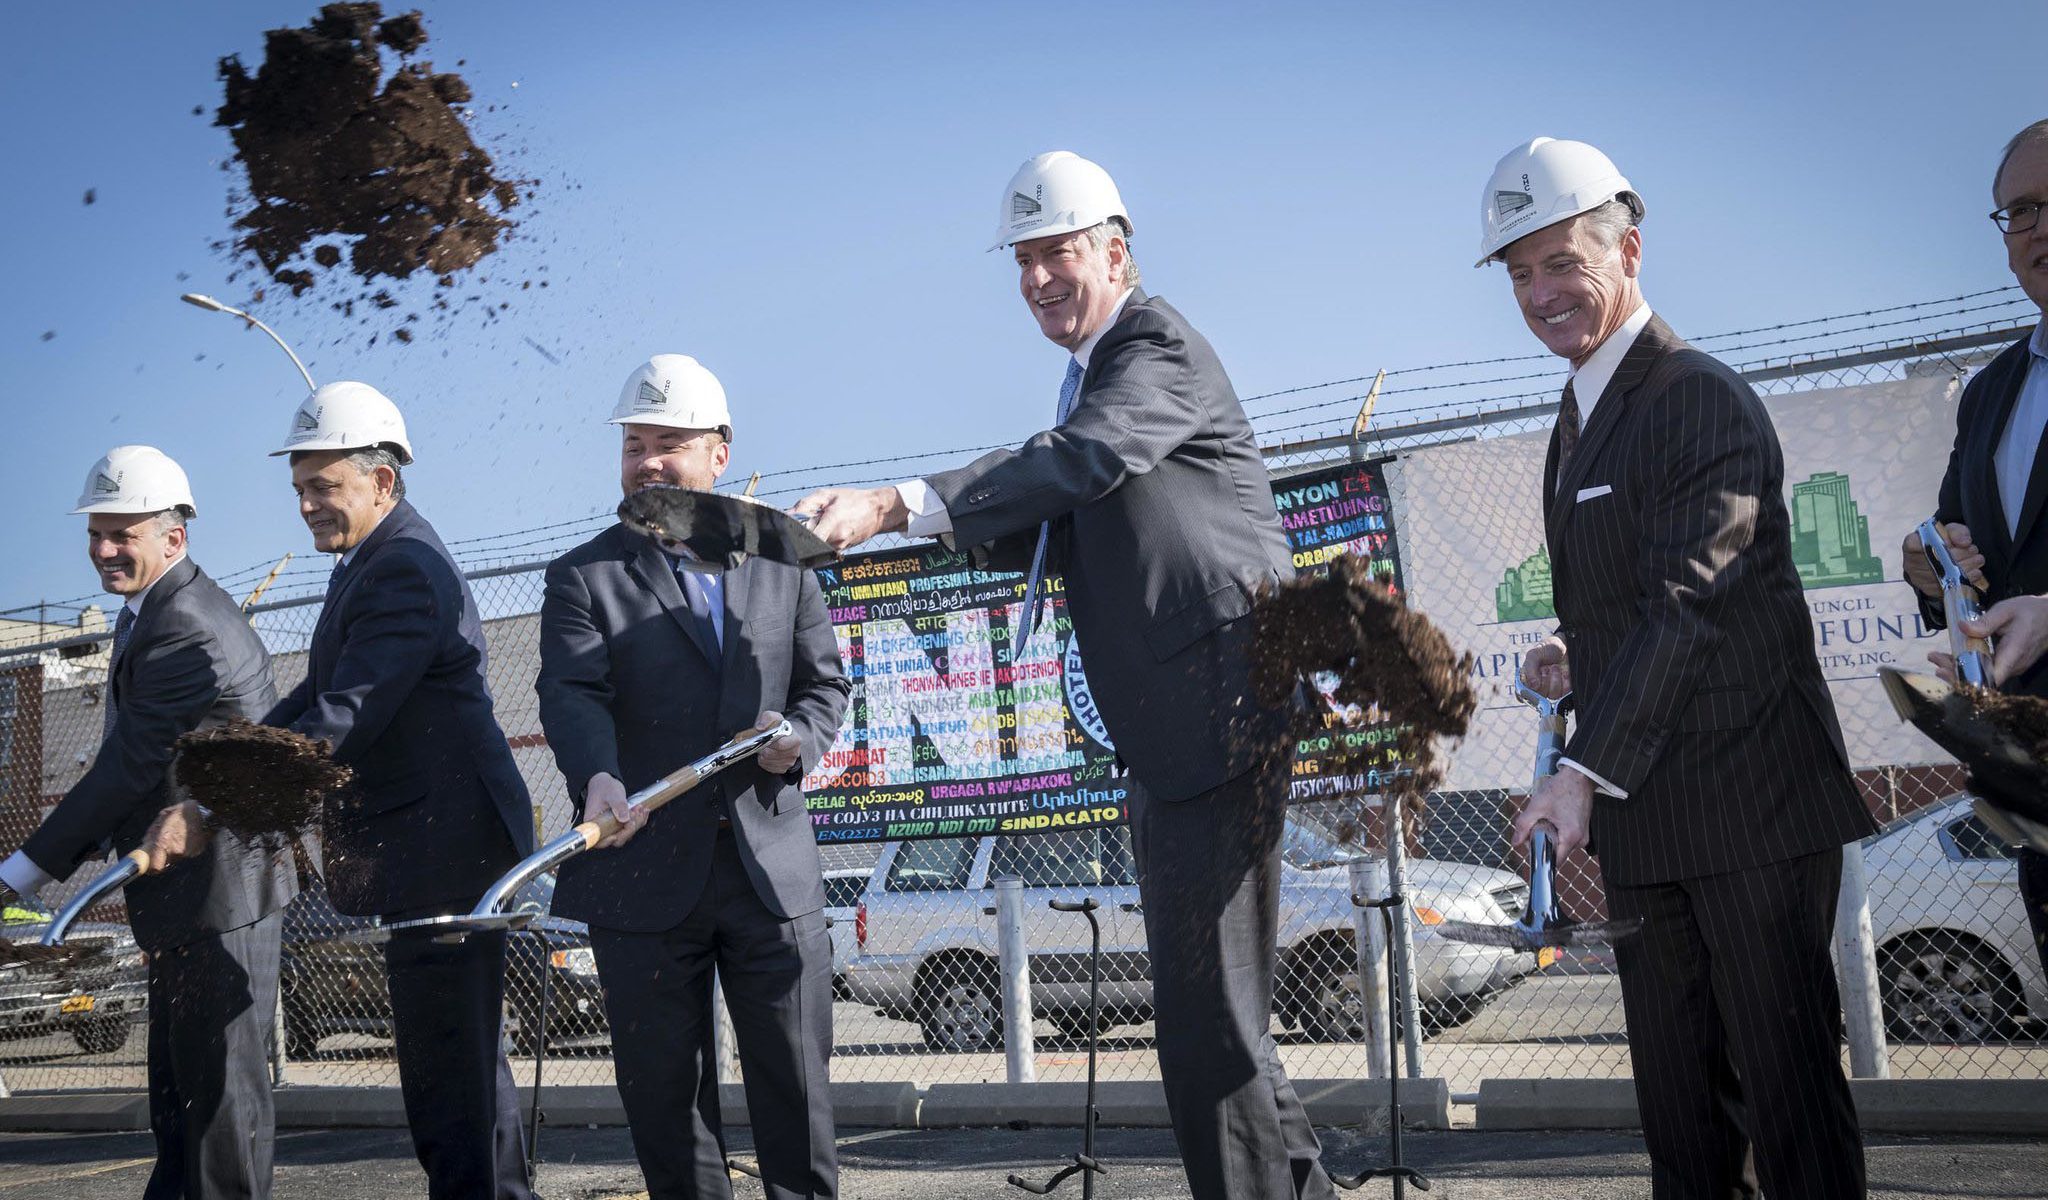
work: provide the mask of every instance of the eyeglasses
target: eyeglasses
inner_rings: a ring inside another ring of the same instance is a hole
[[[2039,222],[2043,203],[2036,201],[2026,201],[2013,204],[1989,214],[1990,219],[2006,234],[2024,233],[2033,230]]]

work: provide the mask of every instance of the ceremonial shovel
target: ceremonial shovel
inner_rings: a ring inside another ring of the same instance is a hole
[[[711,492],[666,485],[654,485],[635,492],[623,499],[616,512],[623,523],[662,542],[679,543],[687,547],[709,571],[735,569],[749,557],[812,569],[837,559],[837,552],[808,528],[801,517],[741,494]]]
[[[558,868],[562,863],[592,847],[621,828],[620,822],[608,813],[579,824],[549,842],[515,866],[487,890],[470,913],[442,915],[373,926],[348,936],[351,941],[380,942],[403,930],[435,931],[439,942],[458,942],[472,934],[524,928],[535,915],[529,911],[507,911],[517,892],[529,882]],[[794,732],[786,720],[774,729],[743,732],[716,750],[628,796],[627,805],[650,813],[730,766],[754,757],[771,741]]]
[[[1951,554],[1939,523],[1931,517],[1919,525],[1918,533],[1924,553],[1940,579],[1944,611],[1952,645],[1958,679],[1973,686],[1985,687],[1991,684],[1990,659],[1993,647],[1989,639],[1968,637],[1959,630],[1963,621],[1981,619],[1983,612],[1978,596]]]
[[[1969,784],[1978,816],[2003,838],[2014,844],[2031,844],[2048,854],[2048,768],[2026,742],[1982,713],[1964,690],[1953,688],[1936,678],[1885,667],[1878,674],[1896,712],[1960,761],[1970,771]],[[2007,697],[2023,703],[2029,698]]]
[[[1608,944],[1639,931],[1643,922],[1638,918],[1593,922],[1563,922],[1558,914],[1554,883],[1554,856],[1549,826],[1540,822],[1532,832],[1530,846],[1530,897],[1525,917],[1512,925],[1499,925],[1447,920],[1436,927],[1439,936],[1456,941],[1496,946],[1532,953],[1545,948]],[[1532,789],[1556,773],[1566,740],[1565,706],[1570,694],[1553,701],[1530,687],[1518,674],[1515,686],[1516,697],[1536,709],[1540,719]]]

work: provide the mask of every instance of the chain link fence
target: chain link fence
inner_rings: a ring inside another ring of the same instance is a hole
[[[1378,462],[1390,495],[1401,577],[1413,602],[1477,654],[1483,708],[1472,736],[1452,750],[1447,785],[1402,818],[1421,1074],[1445,1076],[1463,1094],[1488,1077],[1627,1076],[1629,1069],[1620,996],[1610,954],[1579,950],[1541,957],[1452,942],[1436,933],[1446,919],[1502,923],[1521,917],[1529,895],[1505,832],[1530,773],[1535,721],[1506,691],[1519,651],[1549,633],[1549,581],[1534,493],[1561,373],[1555,360],[1534,356],[1385,375],[1402,386],[1355,380],[1249,399],[1277,483],[1336,464]],[[1896,1076],[2030,1077],[2048,1073],[2048,986],[2019,901],[2010,852],[1973,818],[1946,757],[1860,697],[1880,661],[1911,667],[1939,640],[1915,623],[1892,545],[1931,505],[1962,376],[2019,333],[2008,314],[1995,328],[1943,329],[1884,345],[1842,344],[1841,318],[1752,331],[1719,349],[1771,397],[1788,453],[1788,480],[1820,652],[1842,708],[1864,793],[1886,830],[1861,846],[1890,1073]],[[1019,879],[1034,1018],[1030,1076],[1079,1079],[1085,1066],[1090,969],[1100,969],[1103,1078],[1156,1078],[1144,936],[1128,829],[1109,824],[1061,831],[821,844],[833,919],[836,1079],[998,1082],[1017,1073],[1007,1061],[996,879]],[[1377,795],[1309,791],[1289,812],[1273,1029],[1287,1070],[1301,1079],[1361,1078],[1374,1070],[1347,860],[1387,846]],[[361,923],[333,912],[313,871],[285,921],[279,1073],[284,1084],[396,1084],[380,950],[343,936]],[[100,976],[0,975],[0,1079],[15,1090],[142,1085],[141,961],[110,905],[87,933],[114,946]],[[0,847],[16,846],[92,760],[103,718],[106,634],[89,632],[0,652]],[[533,690],[544,560],[605,525],[600,516],[458,545],[486,621],[496,712],[531,790],[541,837],[564,831],[575,817],[540,728]],[[601,994],[582,926],[548,917],[510,939],[506,1030],[517,1073],[526,1079],[545,1023],[551,1083],[604,1084],[613,1077]],[[251,619],[273,651],[280,692],[297,683],[319,606],[317,593],[254,605]],[[1561,907],[1580,919],[1604,912],[1596,865],[1576,859],[1561,866]],[[1096,899],[1102,955],[1093,959],[1086,918],[1049,909],[1047,901]],[[1889,472],[1915,454],[1930,461],[1880,487],[1870,471]],[[284,573],[283,589],[314,587],[324,567]],[[1356,412],[1408,392],[1394,417]],[[1289,441],[1289,434],[1335,426],[1346,433]],[[60,903],[96,866],[47,897]],[[1826,353],[1800,351],[1800,338],[1827,340]],[[545,909],[546,881],[521,899]],[[264,573],[255,568],[225,578],[246,585]]]

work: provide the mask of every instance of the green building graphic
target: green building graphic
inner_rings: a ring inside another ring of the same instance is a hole
[[[1791,498],[1792,556],[1803,585],[1809,589],[1881,582],[1885,576],[1882,561],[1871,553],[1867,518],[1861,515],[1856,501],[1852,497],[1848,475],[1825,471],[1793,485]]]
[[[1503,622],[1554,618],[1551,563],[1546,548],[1525,559],[1517,566],[1508,568],[1496,590],[1497,619]]]

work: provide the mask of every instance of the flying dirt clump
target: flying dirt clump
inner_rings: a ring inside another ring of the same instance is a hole
[[[221,725],[189,732],[177,738],[175,772],[179,784],[222,825],[244,836],[301,833],[317,821],[324,797],[351,781],[351,771],[330,758],[328,745],[288,730],[234,719]]]
[[[1399,769],[1383,790],[1387,795],[1419,800],[1442,780],[1443,767],[1436,753],[1438,739],[1463,737],[1478,704],[1471,680],[1472,656],[1457,654],[1442,631],[1375,576],[1368,560],[1343,556],[1332,561],[1326,574],[1304,576],[1268,591],[1253,610],[1252,687],[1260,703],[1270,709],[1285,709],[1300,683],[1336,679],[1328,699],[1342,711],[1339,728],[1359,728],[1381,721],[1390,722]],[[1301,739],[1327,734],[1324,705],[1313,705],[1266,751],[1270,759],[1284,759]],[[1365,744],[1326,763],[1325,768],[1346,771],[1381,760],[1382,746]]]
[[[218,68],[226,93],[214,123],[228,129],[247,180],[246,210],[237,215],[235,249],[253,255],[267,273],[299,294],[314,284],[312,271],[293,265],[312,243],[331,238],[347,243],[348,270],[365,280],[383,274],[404,279],[420,269],[444,277],[472,266],[495,249],[512,224],[505,214],[518,203],[520,183],[496,177],[491,156],[476,144],[459,108],[472,98],[471,87],[455,73],[435,73],[430,62],[406,62],[385,78],[379,47],[410,57],[428,41],[420,12],[383,19],[379,3],[328,3],[307,27],[268,30],[264,61],[252,78],[238,56],[225,57]],[[314,248],[310,260],[323,268],[341,263],[341,247],[325,242]]]

